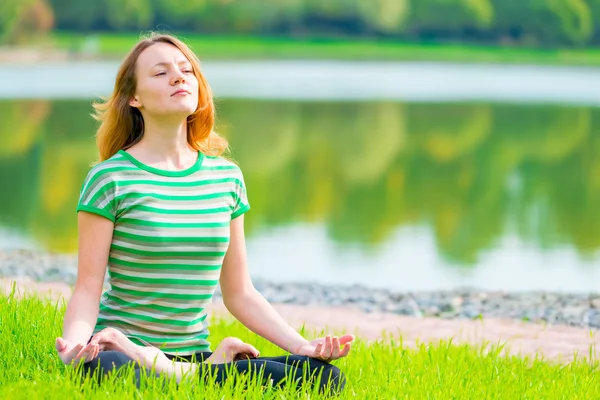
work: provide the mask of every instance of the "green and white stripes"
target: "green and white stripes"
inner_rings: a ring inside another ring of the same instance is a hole
[[[123,150],[91,169],[83,184],[77,211],[91,212],[109,219],[115,223],[108,265],[110,289],[102,296],[99,315],[95,332],[109,326],[119,329],[137,343],[156,346],[168,353],[185,355],[210,349],[205,309],[211,300],[219,280],[221,266],[228,247],[230,221],[248,210],[249,206],[242,173],[236,165],[219,157],[210,157],[199,153],[197,164],[184,171],[166,171],[144,165]]]

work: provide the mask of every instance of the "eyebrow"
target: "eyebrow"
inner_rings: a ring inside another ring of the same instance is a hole
[[[171,64],[170,62],[159,62],[153,66],[153,68],[159,66],[167,66]],[[190,64],[192,63],[188,60],[181,60],[176,63],[179,65],[186,64]]]

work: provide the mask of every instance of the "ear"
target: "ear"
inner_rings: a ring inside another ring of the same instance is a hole
[[[131,107],[138,108],[142,105],[137,96],[134,96],[130,98],[129,103]]]

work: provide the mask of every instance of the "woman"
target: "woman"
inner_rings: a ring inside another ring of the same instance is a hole
[[[210,89],[199,67],[199,61],[186,45],[170,35],[154,35],[138,42],[119,69],[113,94],[105,103],[95,105],[96,117],[101,123],[96,137],[101,161],[91,169],[83,184],[77,209],[79,236],[78,274],[74,292],[65,314],[63,337],[57,338],[56,347],[62,361],[68,364],[83,360],[87,370],[116,368],[134,362],[147,366],[157,360],[161,362],[161,372],[178,377],[181,371],[195,373],[197,369],[194,359],[211,365],[220,380],[225,380],[227,363],[232,363],[241,373],[257,366],[277,384],[288,373],[302,375],[302,369],[308,366],[311,372],[324,374],[320,386],[343,386],[344,380],[339,370],[328,362],[348,355],[353,336],[327,337],[308,341],[286,323],[252,285],[247,268],[243,214],[250,209],[242,174],[238,166],[222,157],[228,143],[213,131],[215,115]],[[228,338],[211,354],[205,310],[213,295],[219,282],[224,303],[233,316],[251,330],[292,355],[273,358],[259,358],[257,349],[234,338]],[[108,264],[110,290],[102,294],[102,285]],[[172,368],[166,366],[165,360],[172,361]]]

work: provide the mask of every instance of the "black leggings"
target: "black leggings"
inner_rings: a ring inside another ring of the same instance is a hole
[[[205,377],[212,376],[218,384],[226,381],[234,367],[237,373],[244,373],[260,374],[266,380],[272,380],[274,386],[282,385],[287,380],[291,379],[298,382],[298,386],[304,383],[304,378],[308,378],[308,382],[313,386],[318,383],[320,392],[327,392],[334,394],[341,392],[345,385],[345,378],[341,371],[334,365],[312,358],[304,356],[291,355],[275,357],[261,357],[254,359],[239,360],[228,364],[212,364]],[[115,351],[102,351],[95,359],[83,364],[83,371],[85,375],[98,373],[99,380],[109,372],[114,369],[118,370],[122,367],[133,364],[136,378],[136,385],[139,389],[142,377],[140,364],[123,353]],[[168,359],[184,362],[193,362],[193,356],[174,356],[167,354]],[[195,362],[200,363],[210,356],[211,352],[195,353]]]

